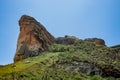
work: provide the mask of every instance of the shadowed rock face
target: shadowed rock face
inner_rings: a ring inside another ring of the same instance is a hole
[[[96,44],[105,46],[105,41],[103,39],[95,38],[88,38],[86,39],[85,40],[85,41],[94,42]]]
[[[79,39],[74,36],[67,36],[67,35],[64,37],[60,37],[56,38],[56,43],[59,44],[69,45],[74,44],[76,41],[81,40]]]
[[[82,40],[78,38],[77,38],[74,36],[67,36],[67,35],[64,37],[60,37],[56,38],[56,43],[59,44],[69,45],[73,44],[77,41]],[[102,45],[105,46],[105,41],[103,39],[95,38],[88,38],[83,41],[85,41],[92,42],[98,45]]]
[[[48,48],[51,44],[55,42],[55,38],[45,29],[45,27],[38,22],[32,17],[25,15],[24,15],[20,18],[19,22],[20,30],[17,46],[16,53],[14,58],[14,62],[22,60],[28,57],[30,57],[38,55],[42,52],[48,50]]]

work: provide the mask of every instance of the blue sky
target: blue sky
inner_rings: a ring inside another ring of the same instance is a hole
[[[19,32],[19,28],[18,21],[20,17],[24,14],[25,14],[29,15],[33,17],[43,24],[51,34],[52,34],[56,37],[67,35],[72,35],[77,37],[81,39],[96,37],[104,39],[107,45],[109,46],[113,45],[120,44],[120,0],[33,0],[0,0],[0,64],[8,64],[13,62],[13,58],[16,50],[17,40]]]

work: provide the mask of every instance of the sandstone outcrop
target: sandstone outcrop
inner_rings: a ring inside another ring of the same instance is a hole
[[[84,40],[86,41],[93,42],[98,45],[102,45],[105,46],[105,41],[103,39],[95,38],[88,38]]]
[[[49,33],[43,25],[38,22],[32,17],[25,15],[23,15],[20,19],[19,21],[20,31],[18,40],[17,45],[16,53],[14,57],[14,62],[22,60],[28,57],[30,57],[38,55],[42,52],[48,50],[48,48],[51,44],[55,42],[55,38]]]

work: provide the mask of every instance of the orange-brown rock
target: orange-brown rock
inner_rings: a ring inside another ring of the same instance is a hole
[[[51,44],[55,42],[55,38],[47,31],[43,25],[38,22],[32,17],[25,15],[24,15],[20,18],[19,22],[20,30],[17,46],[16,53],[14,57],[14,62],[22,60],[28,57],[30,57],[38,55],[42,52],[48,50],[48,48]]]
[[[86,41],[93,42],[98,45],[102,45],[105,46],[105,41],[103,39],[95,38],[88,38],[84,40]]]

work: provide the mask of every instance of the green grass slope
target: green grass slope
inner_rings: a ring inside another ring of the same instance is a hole
[[[53,44],[50,48],[48,52],[45,52],[40,55],[35,57],[31,57],[21,61],[11,64],[1,67],[0,68],[0,80],[120,80],[120,51],[115,48],[111,48],[103,46],[96,45],[93,43],[85,41],[77,41],[77,42],[71,45],[65,45],[57,44]]]

